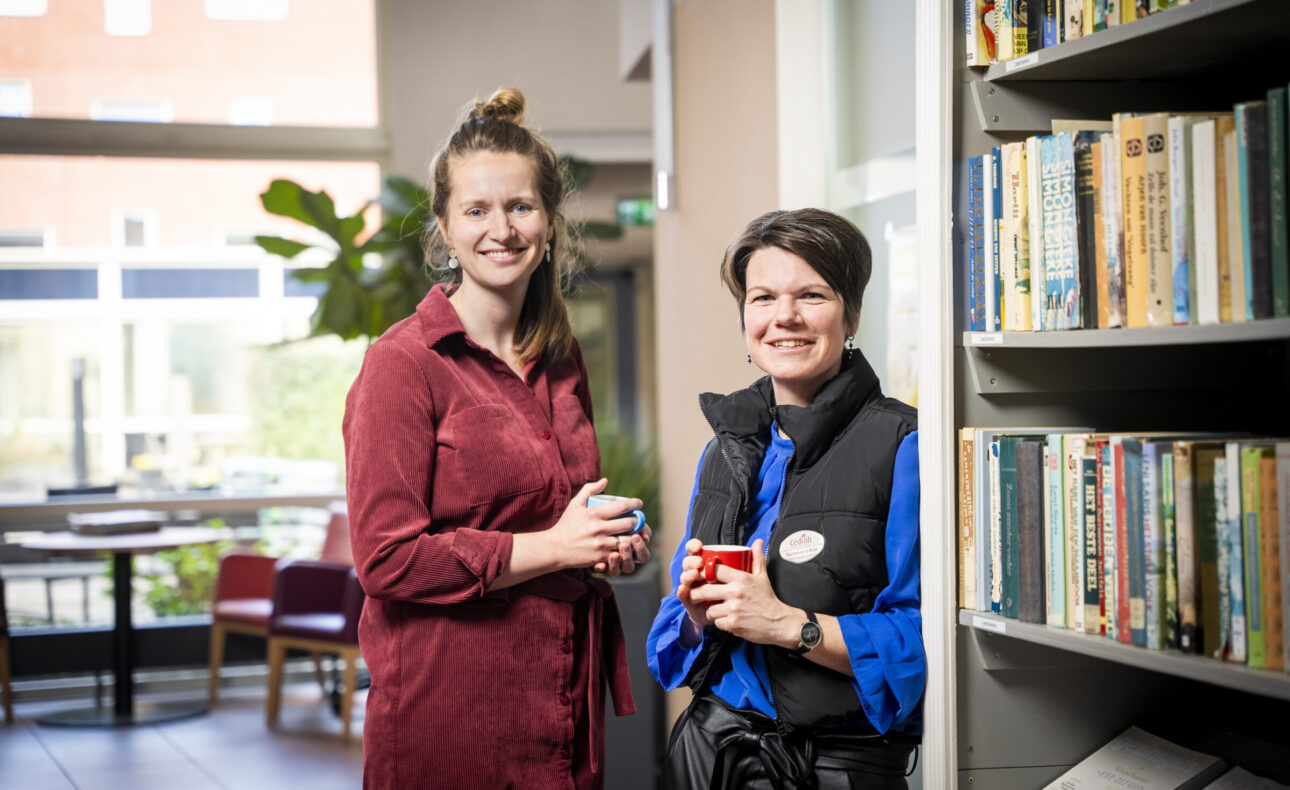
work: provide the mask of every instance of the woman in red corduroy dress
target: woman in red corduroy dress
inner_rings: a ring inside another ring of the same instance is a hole
[[[587,496],[603,490],[584,365],[560,296],[560,266],[566,246],[562,217],[563,183],[552,148],[522,123],[524,97],[506,89],[472,109],[432,165],[435,229],[457,283],[434,287],[412,316],[390,328],[370,349],[347,400],[344,423],[349,511],[356,568],[368,597],[360,623],[360,644],[372,677],[364,727],[364,788],[601,788],[604,774],[604,688],[608,684],[618,716],[633,712],[621,629],[611,587],[589,570],[624,574],[649,557],[649,528],[625,538],[635,520],[617,515],[640,502],[586,507]]]

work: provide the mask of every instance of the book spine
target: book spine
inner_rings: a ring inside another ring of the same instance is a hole
[[[1187,119],[1181,116],[1173,116],[1168,119],[1168,157],[1169,241],[1172,271],[1173,325],[1185,325],[1192,322],[1191,281],[1194,276],[1190,264],[1191,256],[1188,241],[1188,219],[1191,215],[1187,186],[1190,174],[1185,127]]]
[[[1010,144],[1007,157],[1008,181],[1011,201],[1007,212],[1009,230],[1005,234],[1005,240],[1012,245],[1010,290],[1005,299],[1009,311],[1005,331],[1030,331],[1038,328],[1033,325],[1032,310],[1030,253],[1029,190],[1030,177],[1026,142]]]
[[[1121,129],[1122,139],[1121,173],[1122,195],[1121,200],[1124,237],[1126,306],[1126,327],[1137,328],[1148,326],[1147,314],[1149,253],[1147,230],[1148,213],[1146,175],[1144,121],[1143,117],[1130,117],[1123,120]]]
[[[984,226],[982,177],[983,157],[979,155],[970,158],[968,169],[968,298],[968,329],[976,332],[985,331],[984,315],[985,271],[983,236]]]
[[[1125,476],[1125,458],[1124,437],[1116,436],[1111,439],[1115,520],[1115,574],[1114,581],[1116,597],[1116,630],[1113,638],[1123,643],[1131,643],[1131,623],[1132,607],[1130,585],[1133,557],[1130,551],[1130,526],[1128,521],[1129,511],[1127,500],[1129,494]]]
[[[1101,457],[1101,482],[1099,510],[1101,522],[1100,528],[1101,540],[1101,594],[1103,625],[1102,632],[1108,639],[1118,639],[1117,622],[1118,611],[1117,598],[1117,558],[1115,493],[1113,455],[1110,442],[1099,442]]]
[[[1223,455],[1214,460],[1213,477],[1214,505],[1218,561],[1217,559],[1219,613],[1219,645],[1214,657],[1230,661],[1232,650],[1232,596],[1229,582],[1231,575],[1231,554],[1227,528],[1229,514],[1227,490],[1227,461]]]
[[[1025,53],[1024,49],[1018,53],[1016,46],[1015,30],[1016,26],[1014,17],[1017,9],[1017,0],[996,0],[995,4],[997,17],[997,62],[1005,62]],[[1021,25],[1023,45],[1025,40],[1025,26]]]
[[[1115,133],[1104,133],[1099,137],[1102,147],[1104,176],[1103,181],[1104,238],[1105,244],[1104,252],[1108,294],[1107,303],[1107,328],[1124,326],[1126,311],[1123,249],[1124,245],[1122,214],[1120,155],[1119,136]]]
[[[1085,532],[1082,461],[1085,450],[1085,437],[1077,435],[1063,435],[1061,439],[1061,459],[1063,496],[1067,563],[1066,619],[1069,629],[1081,631],[1085,629],[1084,591],[1086,583],[1085,576]]]
[[[1272,282],[1273,313],[1274,317],[1290,317],[1290,248],[1288,244],[1287,211],[1287,117],[1286,88],[1279,87],[1267,91],[1267,104],[1269,204],[1269,234]]]
[[[1226,497],[1227,501],[1226,522],[1223,526],[1225,539],[1228,549],[1228,577],[1227,586],[1230,602],[1230,648],[1227,660],[1244,664],[1247,660],[1247,641],[1243,547],[1241,476],[1240,471],[1240,443],[1228,442],[1225,449]]]
[[[1098,567],[1099,545],[1097,514],[1097,501],[1100,484],[1097,471],[1098,459],[1090,455],[1081,455],[1079,459],[1081,479],[1083,565],[1080,574],[1082,589],[1083,621],[1081,630],[1088,633],[1098,633],[1100,629],[1100,604]]]
[[[1221,657],[1222,649],[1221,602],[1215,491],[1215,461],[1223,452],[1221,445],[1197,443],[1194,447],[1192,457],[1194,482],[1193,487],[1194,504],[1193,509],[1199,600],[1199,636],[1202,654],[1211,657]]]
[[[1085,324],[1090,328],[1109,328],[1109,295],[1106,262],[1105,189],[1105,169],[1103,163],[1103,145],[1100,139],[1091,144],[1090,148],[1093,185],[1093,224],[1094,246],[1092,258],[1080,261],[1081,269],[1091,266],[1094,271],[1091,279],[1095,282],[1095,295],[1093,300],[1097,307],[1096,316],[1086,316]]]
[[[1106,0],[1093,0],[1092,11],[1092,28],[1093,32],[1098,32],[1106,29],[1107,25],[1107,4]]]
[[[1164,548],[1164,594],[1163,637],[1164,647],[1171,649],[1178,649],[1180,645],[1180,632],[1178,598],[1176,538],[1174,457],[1172,451],[1162,453],[1160,485]]]
[[[1172,326],[1174,322],[1173,297],[1173,265],[1170,243],[1171,238],[1169,192],[1170,188],[1168,134],[1168,116],[1162,112],[1143,116],[1143,138],[1146,150],[1144,157],[1146,200],[1146,220],[1145,225],[1147,241],[1146,284],[1146,320],[1148,326]]]
[[[1147,442],[1142,445],[1142,531],[1145,550],[1145,646],[1150,649],[1162,649],[1164,645],[1162,628],[1164,555],[1159,492],[1161,444],[1154,442]]]
[[[990,505],[991,570],[990,575],[991,583],[990,610],[997,614],[1002,614],[1003,554],[1001,488],[999,461],[1000,442],[996,438],[990,444],[990,480],[991,494]]]
[[[1042,9],[1044,0],[1026,0],[1027,7],[1026,18],[1027,22],[1026,29],[1027,35],[1026,52],[1036,52],[1044,48],[1043,35],[1043,22]]]
[[[1001,615],[1017,620],[1020,612],[1019,590],[1020,556],[1020,531],[1018,505],[1016,445],[1019,439],[1013,437],[999,437],[999,469],[1001,500],[1000,504],[1001,522],[1001,556],[1002,562]]]
[[[978,430],[974,434],[973,441],[975,458],[973,472],[975,480],[975,501],[974,505],[976,564],[976,611],[991,611],[992,576],[991,565],[993,556],[992,537],[993,527],[991,519],[991,442],[985,431]]]
[[[1236,105],[1236,115],[1238,158],[1238,176],[1240,184],[1242,243],[1245,280],[1245,304],[1247,321],[1272,317],[1272,283],[1270,243],[1267,105],[1265,101],[1255,101]]]
[[[1129,599],[1128,619],[1129,627],[1129,642],[1144,647],[1146,642],[1145,599],[1146,574],[1145,547],[1145,537],[1143,524],[1142,457],[1141,443],[1137,440],[1127,438],[1122,441],[1125,491],[1124,497],[1126,518],[1125,527],[1129,565],[1127,592]]]
[[[1075,165],[1068,132],[1042,138],[1042,170],[1045,289],[1044,324],[1045,329],[1078,329],[1078,288],[1077,271]]]
[[[1042,162],[1046,137],[1031,137],[1026,140],[1027,198],[1027,251],[1029,292],[1030,326],[1033,331],[1047,330],[1054,328],[1045,313],[1046,290],[1045,233],[1045,197],[1043,190]]]
[[[1259,447],[1244,447],[1240,449],[1241,469],[1243,548],[1247,634],[1247,664],[1254,668],[1266,668],[1266,662],[1263,618],[1261,557],[1259,539],[1259,514],[1260,502],[1259,479]]]
[[[1092,147],[1096,140],[1096,133],[1080,131],[1072,139],[1069,134],[1062,147],[1070,144],[1074,161],[1075,210],[1071,229],[1075,234],[1074,279],[1078,296],[1076,307],[1069,311],[1070,328],[1097,328],[1098,312],[1096,272],[1097,245],[1094,171]]]
[[[1043,0],[1042,31],[1042,48],[1048,48],[1061,43],[1061,37],[1059,31],[1059,26],[1061,14],[1060,9],[1061,4],[1060,0]]]
[[[1232,322],[1231,303],[1232,280],[1231,275],[1229,216],[1229,180],[1233,174],[1234,163],[1228,152],[1228,142],[1233,130],[1233,118],[1223,117],[1215,120],[1215,217],[1219,323]]]
[[[1196,653],[1200,651],[1199,633],[1199,598],[1198,594],[1192,490],[1193,486],[1192,443],[1187,441],[1181,441],[1174,444],[1175,519],[1180,635],[1179,649],[1188,653]]]
[[[1001,147],[1001,178],[1002,211],[1000,222],[1002,230],[999,241],[1000,254],[999,259],[1000,278],[999,295],[1000,323],[1002,331],[1019,331],[1017,282],[1017,262],[1019,242],[1019,231],[1018,226],[1022,210],[1019,204],[1024,183],[1023,172],[1018,171],[1023,143],[1009,143]],[[1029,307],[1027,287],[1027,312]]]
[[[1280,672],[1284,670],[1282,621],[1283,609],[1281,582],[1280,542],[1278,528],[1277,481],[1275,447],[1263,447],[1259,463],[1260,489],[1260,535],[1264,628],[1264,644],[1265,664],[1267,669]]]
[[[958,487],[959,502],[958,569],[958,599],[960,608],[975,609],[975,589],[976,567],[975,560],[974,483],[972,471],[973,457],[973,428],[961,428],[958,451],[959,466]]]
[[[1082,37],[1084,29],[1084,0],[1065,0],[1064,13],[1063,40],[1072,40]]]
[[[1192,300],[1196,307],[1198,324],[1214,324],[1219,322],[1219,302],[1215,164],[1215,120],[1206,120],[1188,128],[1191,139],[1192,165],[1189,192],[1191,199],[1193,267],[1196,273],[1196,288]]]
[[[1277,529],[1280,551],[1280,582],[1282,609],[1282,665],[1284,671],[1290,672],[1290,639],[1286,638],[1286,634],[1290,633],[1290,442],[1278,442],[1275,447],[1278,518]]]
[[[990,154],[983,154],[983,182],[984,222],[983,246],[985,253],[985,331],[993,332],[1000,331],[999,274],[1000,232],[999,219],[1001,215],[1001,198],[999,173],[1000,149],[996,146]]]
[[[1063,436],[1059,434],[1048,434],[1044,459],[1046,493],[1046,538],[1044,542],[1046,549],[1046,621],[1049,626],[1063,628],[1073,624],[1068,618],[1067,592],[1069,565],[1067,558],[1068,543],[1065,510],[1063,455]]]
[[[1225,162],[1228,259],[1228,268],[1230,277],[1229,300],[1229,320],[1233,322],[1243,322],[1247,320],[1245,283],[1246,277],[1242,223],[1241,194],[1239,172],[1240,165],[1236,131],[1234,125],[1224,135]]]
[[[1017,618],[1023,622],[1044,623],[1046,619],[1044,534],[1046,521],[1044,504],[1045,470],[1042,439],[1027,439],[1016,442],[1016,456],[1017,536],[1016,544],[1017,570]]]
[[[1105,19],[1107,27],[1113,27],[1122,24],[1122,17],[1121,0],[1106,0],[1106,8]]]

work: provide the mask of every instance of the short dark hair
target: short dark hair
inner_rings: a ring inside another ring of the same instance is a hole
[[[743,321],[743,304],[746,297],[746,273],[749,260],[756,251],[769,247],[778,248],[801,257],[842,300],[847,327],[854,327],[858,319],[864,292],[872,272],[872,253],[867,239],[853,223],[835,213],[813,208],[769,212],[751,221],[740,230],[727,248],[721,267],[721,278],[740,307],[741,326]]]

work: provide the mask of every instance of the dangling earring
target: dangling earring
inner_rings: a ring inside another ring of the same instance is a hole
[[[449,269],[454,270],[459,267],[459,262],[454,249],[450,249],[449,254],[449,258],[447,264]]]
[[[544,263],[551,263],[551,246],[549,242],[545,243],[544,256]]]
[[[752,364],[751,354],[749,352],[746,356],[747,362],[748,364]]]
[[[854,357],[855,351],[853,337],[847,337],[845,343],[845,356],[848,360]]]

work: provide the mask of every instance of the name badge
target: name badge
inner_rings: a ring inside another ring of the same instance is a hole
[[[824,550],[825,540],[823,534],[810,530],[802,530],[789,535],[780,545],[779,552],[782,559],[797,564],[804,563],[818,556]]]

